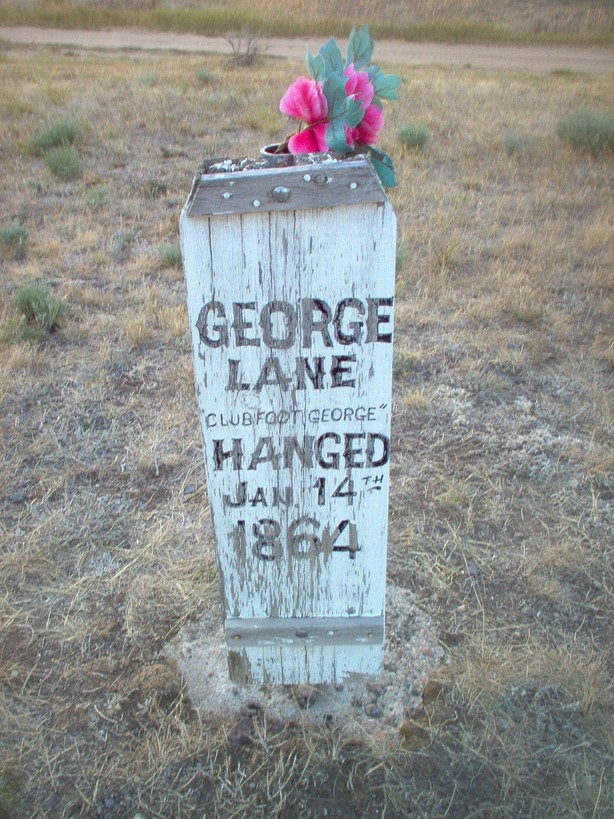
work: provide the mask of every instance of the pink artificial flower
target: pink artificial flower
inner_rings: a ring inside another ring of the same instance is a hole
[[[289,87],[280,102],[280,111],[289,116],[304,121],[308,126],[321,122],[326,116],[328,108],[327,100],[323,92],[321,83],[299,76]]]
[[[364,112],[370,106],[374,95],[374,89],[372,84],[366,71],[355,71],[353,64],[350,64],[343,74],[348,78],[345,84],[346,96],[354,96],[361,101],[361,108]]]
[[[295,154],[322,152],[328,151],[328,147],[325,140],[326,122],[310,126],[290,137],[288,141],[288,149],[290,153]]]
[[[355,142],[368,145],[375,145],[377,141],[380,130],[384,123],[384,118],[382,110],[377,105],[371,104],[365,111],[361,122],[356,128],[346,128],[346,140],[349,146],[353,147]]]

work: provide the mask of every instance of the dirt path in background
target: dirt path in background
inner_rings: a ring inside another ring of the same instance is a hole
[[[536,72],[548,72],[559,69],[597,73],[614,74],[614,49],[585,47],[544,46],[468,45],[452,45],[437,43],[410,43],[402,41],[377,42],[375,56],[379,61],[415,65],[436,64],[455,67],[471,66],[488,69]],[[26,45],[52,45],[76,48],[114,50],[132,50],[230,53],[230,47],[223,38],[161,32],[139,31],[125,29],[97,31],[46,29],[31,27],[0,27],[0,41]],[[317,52],[322,38],[300,39],[265,38],[267,55],[303,60],[307,48]]]

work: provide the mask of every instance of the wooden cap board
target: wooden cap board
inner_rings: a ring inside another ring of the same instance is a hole
[[[181,238],[208,488],[224,608],[229,669],[232,680],[290,684],[339,682],[352,673],[377,674],[383,661],[390,442],[392,347],[396,229],[394,212],[369,161],[360,159],[198,175],[181,217]]]
[[[385,193],[369,161],[361,156],[348,160],[341,161],[332,159],[316,163],[282,168],[263,168],[245,171],[201,174],[197,177],[187,205],[187,213],[190,217],[293,210],[333,207],[371,202],[383,203],[386,199]]]

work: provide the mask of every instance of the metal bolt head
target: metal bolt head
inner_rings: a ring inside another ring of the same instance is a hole
[[[328,175],[324,172],[318,172],[314,178],[314,182],[318,185],[322,186],[328,184],[329,180]]]
[[[280,202],[286,202],[290,199],[291,193],[290,189],[288,187],[281,185],[275,187],[272,191],[272,197],[275,201]]]

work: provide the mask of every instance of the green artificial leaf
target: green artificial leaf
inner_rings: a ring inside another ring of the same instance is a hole
[[[374,42],[369,35],[368,27],[366,25],[357,30],[353,27],[348,43],[346,63],[346,69],[350,64],[354,65],[355,71],[367,66],[370,62],[373,50]]]
[[[327,100],[328,106],[328,111],[327,115],[329,119],[343,117],[346,105],[345,78],[337,73],[332,73],[327,76],[323,83],[322,88]]]
[[[345,78],[337,73],[327,75],[322,87],[328,103],[328,111],[327,115],[329,120],[325,134],[325,140],[330,150],[337,151],[346,151],[348,148],[345,136],[344,126],[346,106]]]
[[[314,57],[308,50],[306,59],[308,72],[312,79],[318,82],[324,78],[325,72],[324,58],[319,54]]]
[[[352,97],[348,97],[346,101],[344,116],[344,124],[349,127],[357,127],[363,119],[364,113],[361,106],[361,101]]]
[[[325,133],[325,140],[329,150],[339,152],[347,152],[349,149],[345,136],[345,132],[342,119],[335,119],[330,121],[329,120]]]
[[[384,152],[371,146],[369,150],[371,163],[379,178],[384,188],[391,188],[396,186],[397,182],[392,160],[390,156]]]
[[[396,90],[401,83],[401,78],[395,75],[385,75],[378,66],[374,66],[368,71],[370,80],[374,89],[375,96],[383,99],[394,100],[399,98]]]
[[[324,63],[324,77],[334,73],[343,74],[344,68],[343,58],[340,49],[332,36],[320,50],[319,54]]]

